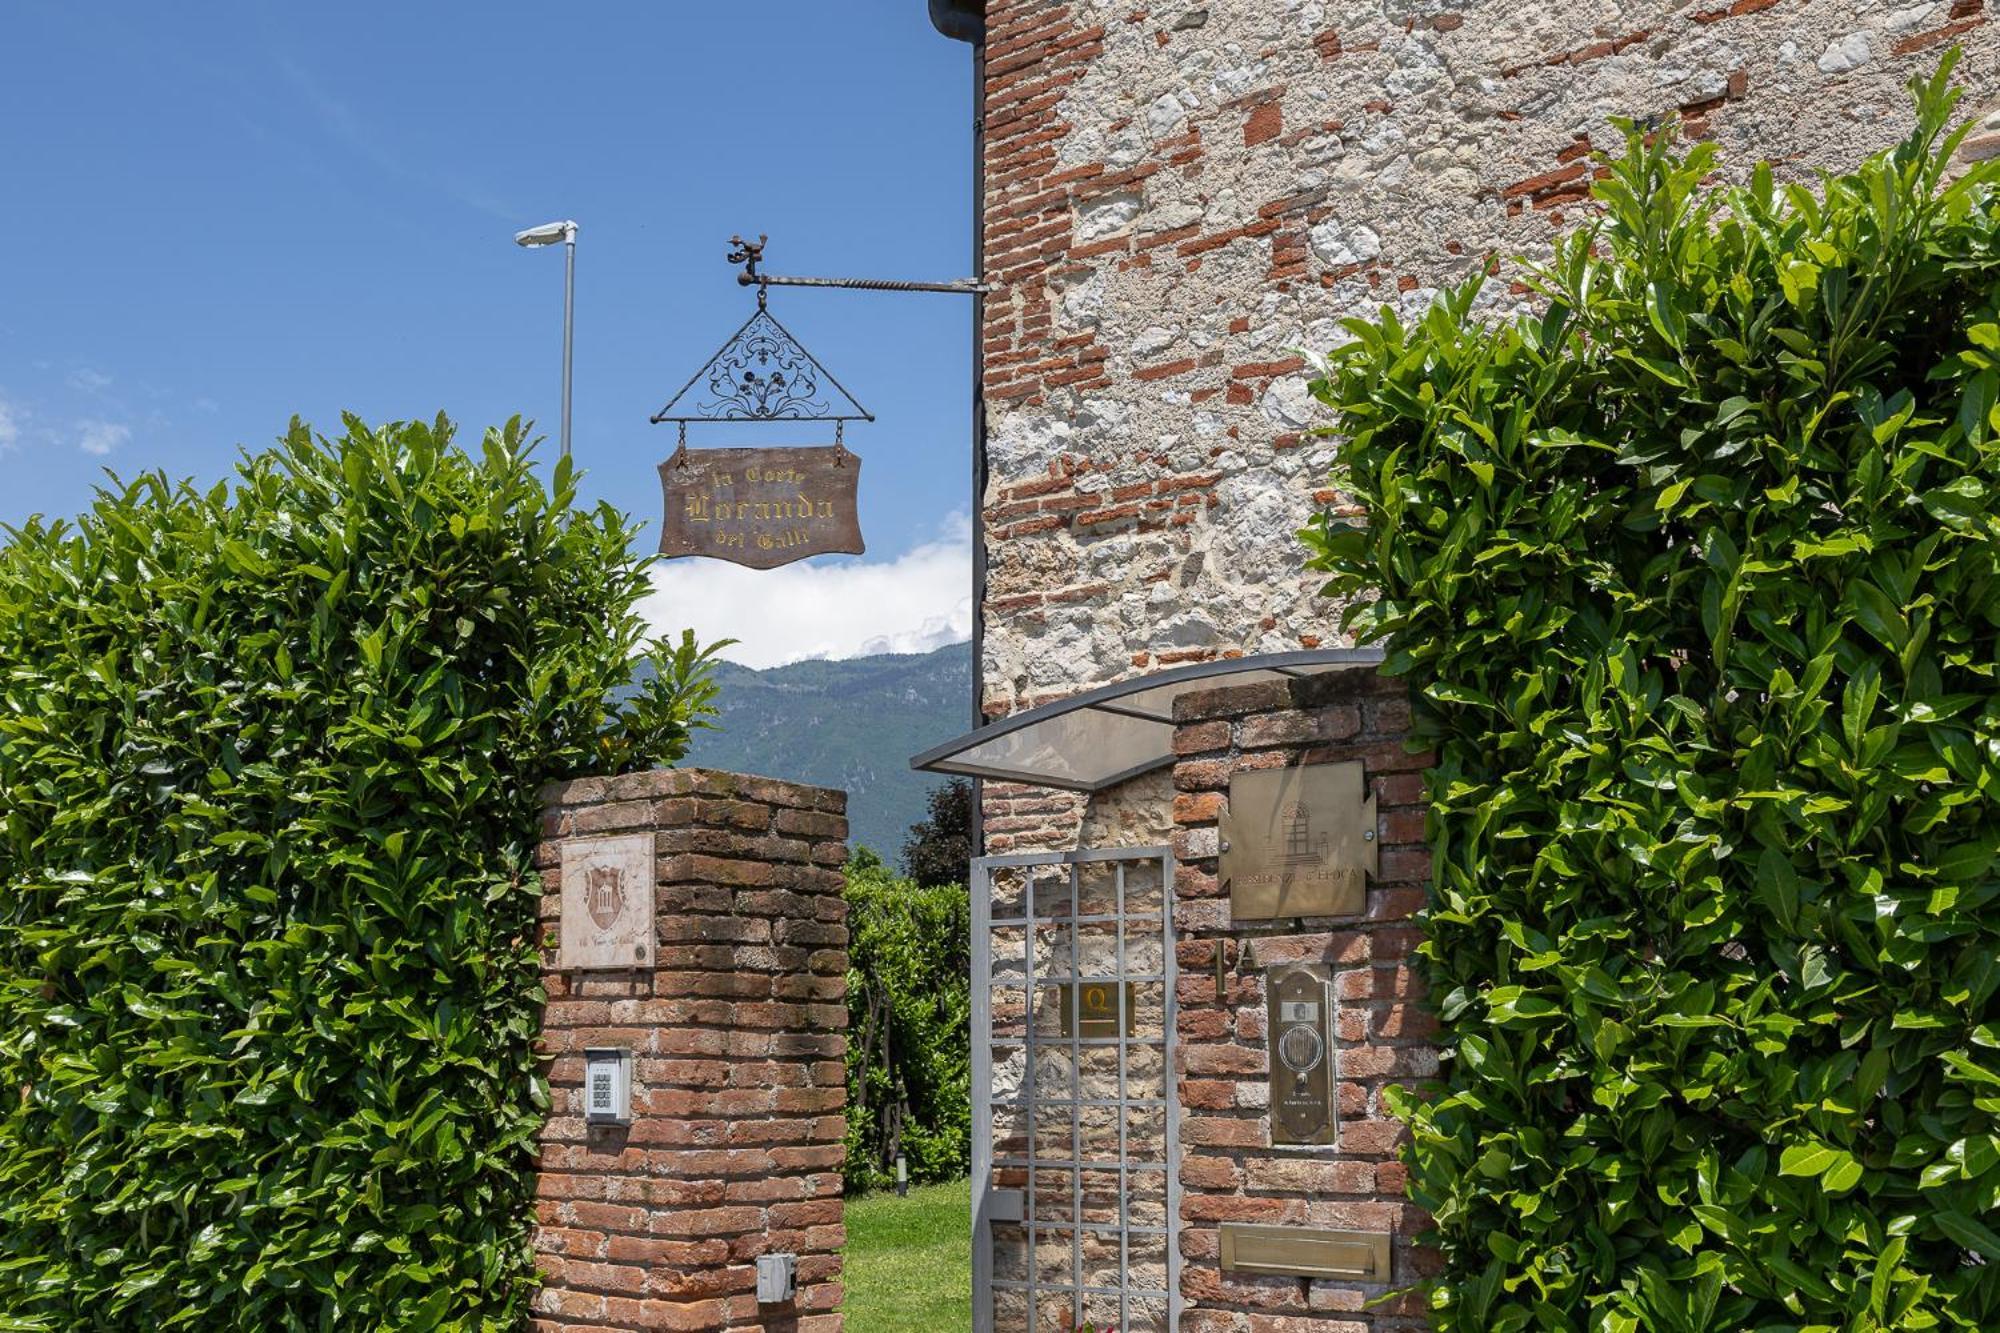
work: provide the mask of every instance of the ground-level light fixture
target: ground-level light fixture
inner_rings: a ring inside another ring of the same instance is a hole
[[[576,238],[579,225],[571,219],[549,223],[518,232],[515,237],[516,243],[525,248],[536,248],[561,243],[566,247],[566,270],[563,339],[562,398],[560,440],[561,457],[568,458],[571,448],[574,283]]]

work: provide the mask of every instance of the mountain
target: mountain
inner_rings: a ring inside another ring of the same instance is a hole
[[[869,847],[894,865],[910,825],[924,817],[927,793],[945,779],[909,769],[908,757],[968,730],[971,708],[970,645],[961,643],[922,654],[888,654],[834,661],[808,661],[759,671],[725,661],[717,669],[719,715],[716,729],[697,732],[684,764],[768,776],[845,789],[849,794],[850,845]]]

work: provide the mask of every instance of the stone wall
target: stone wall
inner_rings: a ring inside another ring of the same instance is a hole
[[[537,1329],[765,1330],[769,1333],[839,1333],[841,1283],[846,931],[841,867],[846,858],[845,793],[767,779],[692,769],[571,782],[552,789],[537,864],[543,870],[546,1010],[542,1043],[553,1106],[541,1140],[535,1247],[547,1284],[537,1300]],[[653,966],[621,972],[564,972],[556,963],[564,844],[633,833],[652,834],[656,875]],[[593,1046],[630,1048],[635,1054],[630,1126],[586,1125],[582,1115],[583,1050]],[[758,1254],[797,1254],[797,1298],[790,1304],[758,1306],[754,1266]]]
[[[1588,212],[1589,153],[1621,142],[1610,118],[1682,115],[1691,132],[1716,140],[1736,172],[1769,157],[1791,178],[1850,162],[1900,135],[1910,119],[1902,84],[1958,41],[1973,108],[2000,92],[2000,46],[1982,0],[1591,0],[1369,0],[1369,4],[1294,0],[989,0],[985,92],[985,317],[983,340],[990,482],[983,500],[988,563],[981,706],[993,717],[1174,663],[1331,643],[1335,616],[1317,600],[1294,533],[1318,506],[1334,505],[1305,356],[1337,344],[1340,319],[1390,305],[1411,314],[1496,254],[1534,253]],[[986,802],[991,851],[1069,845],[1083,808],[1080,800],[993,784]],[[1495,313],[1524,299],[1506,272],[1487,291]]]
[[[1364,668],[1292,682],[1241,686],[1182,696],[1176,706],[1175,787],[1179,1035],[1184,1333],[1357,1333],[1425,1328],[1420,1305],[1410,1298],[1371,1306],[1391,1285],[1228,1274],[1219,1269],[1219,1224],[1236,1220],[1391,1233],[1394,1286],[1413,1282],[1425,1261],[1410,1239],[1429,1222],[1404,1196],[1405,1168],[1395,1159],[1403,1132],[1381,1101],[1387,1083],[1414,1084],[1438,1071],[1434,1024],[1407,961],[1421,934],[1409,919],[1424,905],[1429,876],[1421,771],[1430,757],[1405,753],[1409,714],[1401,686]],[[1365,917],[1292,920],[1231,928],[1229,902],[1217,878],[1218,820],[1227,809],[1229,777],[1239,771],[1300,763],[1361,761],[1377,807],[1380,875],[1368,888]],[[1302,962],[1327,964],[1334,971],[1338,1141],[1330,1148],[1271,1148],[1265,969]],[[1227,997],[1215,996],[1215,952],[1225,953]]]

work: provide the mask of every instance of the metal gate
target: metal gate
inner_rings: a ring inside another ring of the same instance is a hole
[[[1090,1324],[1100,1333],[1174,1333],[1179,1324],[1178,1135],[1173,1072],[1176,970],[1172,934],[1173,866],[1169,848],[1148,847],[988,857],[973,862],[973,1067],[974,1333],[1063,1333]]]

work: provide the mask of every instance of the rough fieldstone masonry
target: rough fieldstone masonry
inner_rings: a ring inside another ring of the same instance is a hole
[[[1183,695],[1177,702],[1175,750],[1179,1040],[1183,1333],[1360,1333],[1425,1328],[1420,1303],[1409,1297],[1371,1304],[1420,1276],[1424,1258],[1412,1242],[1429,1220],[1404,1198],[1405,1168],[1396,1159],[1402,1130],[1381,1101],[1387,1083],[1413,1084],[1438,1072],[1433,1024],[1407,960],[1421,935],[1410,919],[1424,905],[1430,870],[1424,829],[1422,771],[1430,756],[1404,752],[1410,714],[1401,685],[1364,668],[1290,682],[1245,685]],[[1381,875],[1368,887],[1366,915],[1232,926],[1229,900],[1217,877],[1218,821],[1226,809],[1231,774],[1259,768],[1359,760],[1376,801]],[[1267,969],[1302,962],[1328,965],[1334,977],[1338,1137],[1332,1148],[1272,1148],[1265,994]],[[1393,1283],[1372,1284],[1224,1272],[1219,1265],[1219,1225],[1226,1222],[1276,1223],[1390,1234]],[[1222,950],[1227,995],[1217,998],[1215,951]]]
[[[847,942],[841,866],[847,857],[844,792],[697,769],[574,781],[550,789],[538,865],[545,876],[542,915],[547,1001],[542,1042],[553,1105],[540,1145],[536,1250],[547,1284],[538,1297],[539,1330],[764,1330],[768,1333],[838,1333],[840,1327]],[[565,972],[555,967],[564,843],[632,833],[653,835],[655,955],[651,966],[620,972]],[[620,1046],[634,1052],[629,1126],[586,1125],[582,1105],[584,1050]],[[759,1306],[755,1260],[768,1252],[797,1254],[796,1300]]]
[[[1717,140],[1733,173],[1770,158],[1791,178],[1848,162],[1902,134],[1910,116],[1902,84],[1960,42],[1969,109],[1991,107],[2000,93],[2000,46],[1982,0],[1687,0],[1683,3],[1520,3],[1516,0],[988,0],[984,91],[985,313],[983,348],[988,435],[982,708],[993,717],[1180,662],[1333,643],[1335,617],[1316,598],[1294,534],[1316,507],[1332,504],[1306,357],[1341,342],[1340,319],[1388,304],[1410,315],[1497,253],[1535,252],[1587,213],[1592,151],[1619,145],[1611,118],[1680,115],[1691,133]],[[1078,797],[988,785],[988,850],[1072,845],[1082,811]],[[1496,312],[1526,295],[1505,272],[1487,290]],[[1999,122],[1976,138],[1976,152],[2000,151]]]

